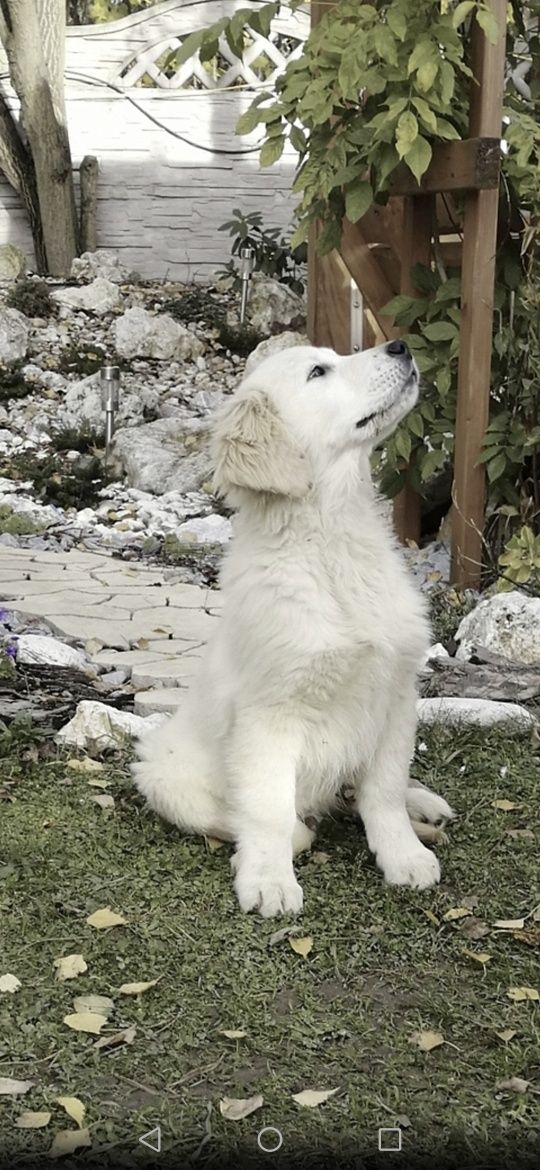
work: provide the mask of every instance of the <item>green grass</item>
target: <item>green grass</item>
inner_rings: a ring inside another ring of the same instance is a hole
[[[518,1076],[540,1089],[538,1004],[512,1002],[508,987],[539,987],[538,950],[506,932],[493,932],[493,921],[531,915],[538,903],[537,839],[509,836],[508,829],[537,830],[539,756],[528,736],[506,732],[436,732],[422,735],[429,750],[416,756],[414,771],[448,798],[461,815],[438,850],[444,872],[441,887],[424,893],[386,888],[369,855],[361,831],[349,818],[326,822],[315,847],[330,856],[324,865],[305,856],[297,867],[306,899],[301,931],[314,939],[309,957],[296,956],[287,940],[271,946],[270,937],[283,923],[240,914],[232,892],[228,846],[211,853],[205,841],[185,838],[147,812],[131,788],[125,764],[112,762],[104,773],[116,807],[106,814],[90,799],[100,791],[56,756],[12,747],[0,765],[0,790],[11,799],[2,805],[0,876],[0,973],[11,972],[22,981],[20,992],[0,997],[0,1075],[36,1081],[24,1098],[0,1097],[0,1148],[14,1167],[45,1155],[57,1130],[75,1127],[53,1100],[60,1095],[76,1095],[85,1103],[93,1147],[62,1165],[184,1167],[200,1152],[194,1165],[241,1164],[329,1165],[357,1166],[442,1165],[445,1151],[460,1150],[458,1165],[501,1166],[538,1165],[540,1097],[495,1090],[499,1081]],[[75,996],[90,993],[112,996],[116,1009],[105,1032],[136,1024],[133,1045],[99,1052],[92,1036],[76,1033],[63,1024]],[[264,1107],[243,1121],[227,1122],[219,1113],[221,1097],[246,1097],[261,1092]],[[53,960],[72,952],[83,953],[89,971],[68,983],[54,980]],[[377,1130],[404,1120],[402,1156],[377,1153]],[[466,936],[471,920],[444,921],[444,913],[471,900],[474,916],[490,929],[479,941]],[[107,905],[124,915],[127,925],[100,932],[85,924],[90,912]],[[284,1150],[272,1156],[257,1154],[256,1133],[270,1124],[283,1132]],[[46,1130],[24,1131],[14,1126],[22,1109],[51,1110],[52,1120]],[[306,1088],[339,1090],[317,1109],[300,1109],[290,1095]],[[165,1151],[158,1160],[138,1145],[138,1136],[160,1123]],[[446,1043],[426,1054],[410,1041],[413,1032],[441,1031]],[[159,983],[136,1000],[117,993],[121,983],[159,978]],[[520,806],[506,813],[491,807],[502,796]],[[245,1040],[226,1040],[220,1029],[243,1029]],[[529,917],[530,943],[539,938],[540,924]],[[463,952],[491,954],[485,967]],[[507,1044],[496,1035],[506,1028],[516,1032]]]

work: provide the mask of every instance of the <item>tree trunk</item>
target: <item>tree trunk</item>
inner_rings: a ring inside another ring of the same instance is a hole
[[[79,171],[80,183],[80,243],[81,253],[88,251],[95,251],[97,247],[97,193],[99,168],[97,158],[93,156],[84,156],[81,162]]]
[[[12,83],[21,103],[21,122],[33,160],[48,271],[54,275],[64,276],[69,274],[71,263],[78,251],[77,222],[72,169],[63,88],[65,25],[65,5],[58,0],[1,0],[0,36],[8,58]]]
[[[33,237],[37,271],[42,274],[47,272],[46,256],[33,160],[18,133],[14,119],[2,95],[0,93],[0,169],[10,184],[23,200],[28,215]]]

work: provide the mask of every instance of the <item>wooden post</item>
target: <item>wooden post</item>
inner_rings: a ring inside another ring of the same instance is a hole
[[[455,447],[452,540],[452,582],[460,587],[477,586],[480,580],[485,502],[485,474],[483,465],[478,462],[489,416],[494,281],[499,187],[490,189],[469,191],[465,197],[461,305],[462,309]],[[496,46],[490,44],[475,22],[472,34],[472,67],[476,81],[472,83],[469,135],[501,137],[507,0],[489,0],[489,6],[498,24],[499,36]]]
[[[415,197],[404,197],[403,202],[403,224],[401,248],[401,294],[412,296],[420,295],[412,283],[411,271],[415,264],[431,265],[431,241],[435,210],[435,195],[419,195]],[[419,543],[421,528],[421,500],[409,482],[394,499],[393,512],[394,529],[402,542],[409,540]]]
[[[97,192],[99,167],[97,158],[93,156],[84,156],[81,162],[79,171],[80,187],[80,225],[79,229],[80,249],[81,253],[88,251],[95,251],[97,247]]]

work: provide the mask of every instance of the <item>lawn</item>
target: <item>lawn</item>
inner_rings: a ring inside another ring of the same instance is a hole
[[[0,775],[1,803],[0,875],[0,974],[15,974],[22,987],[0,995],[0,1076],[34,1082],[23,1097],[0,1096],[0,1147],[6,1168],[44,1164],[57,1131],[78,1128],[55,1099],[63,1095],[81,1099],[92,1146],[64,1159],[62,1166],[331,1166],[538,1167],[540,1154],[540,1078],[539,1005],[532,996],[539,987],[538,797],[540,753],[528,733],[435,730],[423,734],[413,768],[460,812],[438,851],[444,871],[441,887],[424,893],[386,888],[367,851],[362,832],[350,818],[325,822],[313,856],[299,859],[306,906],[297,937],[313,939],[308,955],[295,953],[289,938],[271,939],[288,922],[241,915],[232,893],[228,847],[185,838],[147,812],[130,786],[126,762],[113,759],[97,772],[77,771],[64,756],[4,736]],[[75,1011],[75,996],[110,996],[115,1005],[98,1039],[129,1030],[123,1042],[96,1049],[97,1035],[72,1030],[63,1020]],[[250,1098],[260,1094],[264,1104],[242,1120],[228,1120],[219,1112],[222,1098]],[[68,982],[55,979],[54,961],[73,953],[83,955],[88,970]],[[401,1128],[403,1153],[378,1153],[378,1127]],[[125,918],[125,924],[99,931],[86,923],[88,915],[106,906]],[[280,1129],[284,1143],[279,1153],[262,1154],[256,1136],[268,1125]],[[306,1089],[338,1091],[313,1109],[296,1103],[292,1095]],[[21,1129],[15,1123],[24,1110],[52,1114],[44,1129]],[[162,1129],[163,1153],[151,1154],[137,1139],[158,1124]],[[121,994],[122,984],[159,980],[139,995]],[[523,920],[512,929],[495,928],[497,920]],[[94,798],[111,795],[115,807],[102,808]]]

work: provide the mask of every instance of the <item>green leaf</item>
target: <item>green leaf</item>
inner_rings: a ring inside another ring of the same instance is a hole
[[[457,29],[476,6],[477,0],[462,0],[462,2],[458,4],[452,16],[452,23],[454,28]]]
[[[415,412],[407,418],[407,425],[410,431],[416,436],[423,439],[424,433],[424,422],[420,413]]]
[[[437,118],[434,112],[423,98],[413,98],[413,104],[418,113],[428,129],[435,133],[437,132]]]
[[[208,29],[199,29],[188,36],[182,43],[182,44],[175,54],[175,67],[178,68],[199,50],[204,40],[206,34]]]
[[[420,66],[416,75],[416,83],[418,87],[422,92],[427,93],[432,87],[439,69],[438,61],[429,61]]]
[[[441,397],[445,398],[450,391],[452,379],[450,370],[445,366],[438,371],[436,382],[438,391]]]
[[[394,317],[406,310],[408,310],[415,302],[415,298],[405,295],[398,295],[388,302],[381,311],[382,314]]]
[[[290,141],[295,150],[303,154],[307,147],[307,138],[303,131],[298,126],[292,126],[289,135]]]
[[[447,341],[451,340],[458,335],[459,331],[456,325],[448,322],[435,322],[423,326],[422,331],[424,335],[428,340],[436,342],[441,341]]]
[[[412,443],[410,435],[405,429],[401,428],[396,433],[394,439],[396,451],[402,458],[408,462],[410,458],[412,447]]]
[[[317,241],[317,251],[319,255],[325,255],[339,246],[341,239],[341,227],[339,223],[333,220],[326,224]]]
[[[497,480],[504,474],[507,463],[506,456],[500,452],[487,466],[487,473],[490,484],[491,483]]]
[[[358,222],[370,207],[373,200],[373,194],[370,182],[363,182],[356,182],[352,188],[345,193],[345,212],[347,217],[352,224]]]
[[[397,125],[396,136],[396,149],[400,158],[406,156],[415,140],[418,136],[418,123],[414,114],[410,111],[406,111],[401,114]]]
[[[499,37],[499,28],[496,20],[492,12],[486,9],[477,9],[476,14],[476,19],[490,44],[497,44]]]
[[[436,121],[436,130],[437,134],[447,140],[459,140],[461,136],[456,128],[447,119],[437,116]]]
[[[282,133],[280,137],[271,139],[264,144],[260,152],[259,161],[261,167],[266,167],[272,165],[280,159],[285,145],[285,137]]]
[[[447,460],[446,452],[439,450],[435,450],[427,453],[421,464],[421,479],[424,483],[431,478],[436,471],[443,467]]]
[[[246,135],[252,133],[253,131],[261,121],[261,110],[250,108],[244,112],[238,120],[235,129],[235,133],[239,135]]]
[[[388,10],[386,19],[389,27],[394,34],[400,41],[404,41],[408,30],[408,24],[406,15],[402,7],[400,8],[393,4]]]
[[[409,76],[426,62],[436,60],[437,50],[433,41],[429,38],[422,38],[415,47],[409,59],[408,66],[408,74]]]
[[[428,168],[432,157],[432,149],[428,141],[419,134],[405,156],[405,162],[419,183],[422,176]]]

